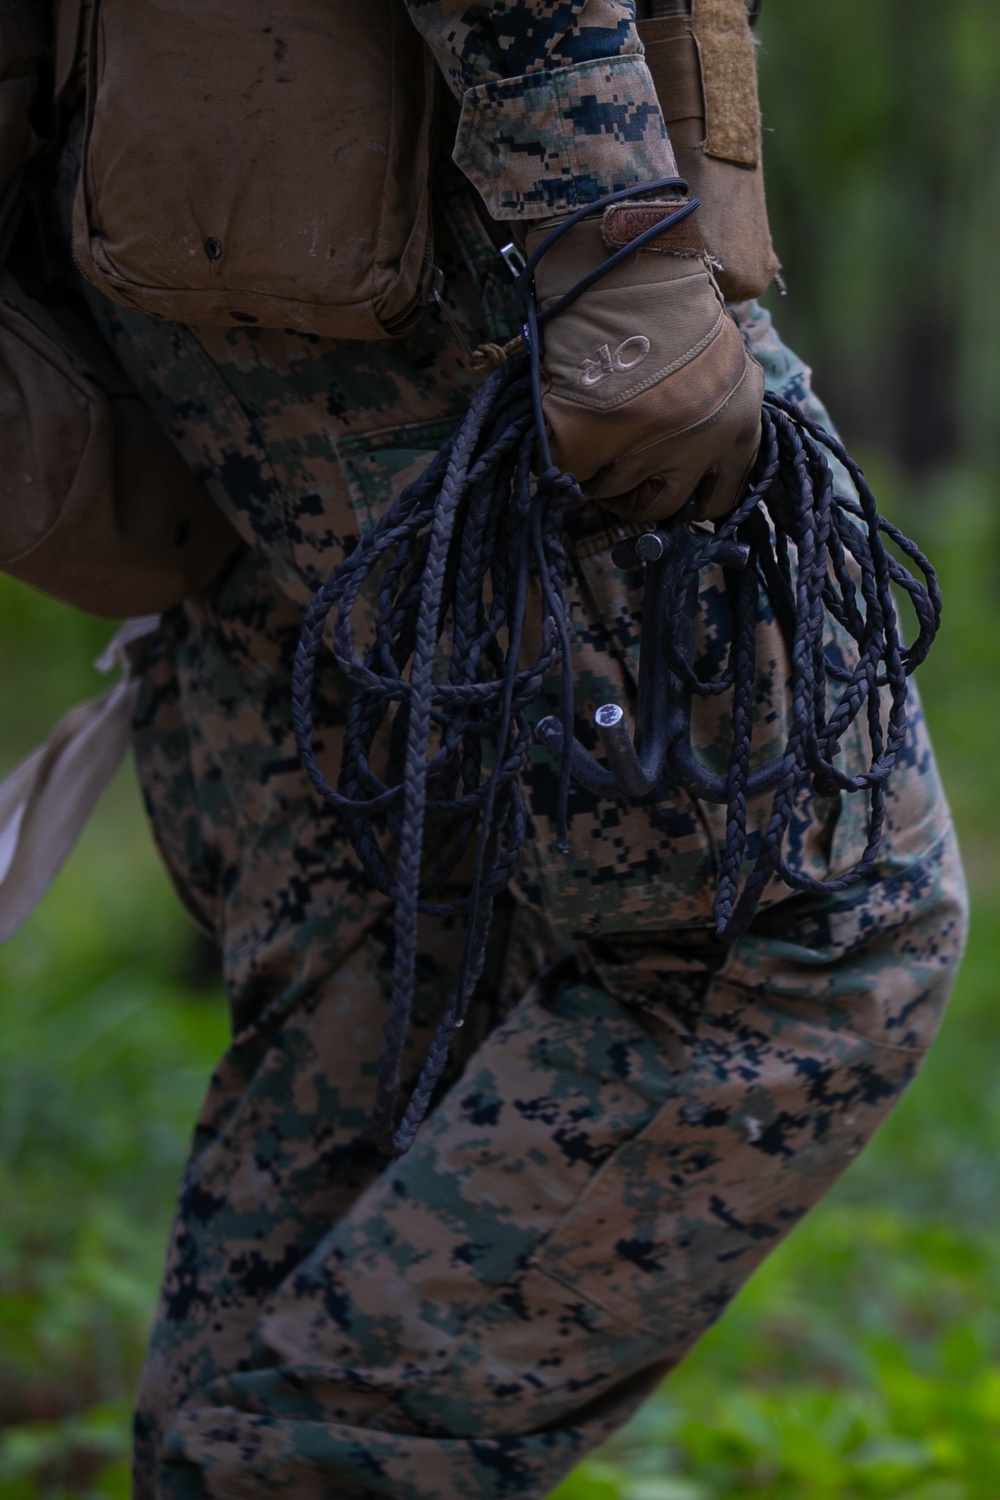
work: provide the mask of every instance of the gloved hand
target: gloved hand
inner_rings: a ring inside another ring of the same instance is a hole
[[[629,518],[656,521],[677,512],[694,494],[700,518],[724,516],[739,500],[758,449],[764,378],[725,307],[701,245],[695,212],[634,253],[544,325],[543,410],[554,464],[574,474],[586,496]],[[674,204],[625,201],[573,226],[544,254],[534,274],[539,309],[547,308],[613,251],[668,214]],[[555,225],[553,220],[529,230],[526,248],[529,256]]]

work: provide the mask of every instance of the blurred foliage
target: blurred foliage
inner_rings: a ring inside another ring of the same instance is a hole
[[[790,296],[780,306],[781,324],[792,347],[805,349],[821,369],[826,397],[852,442],[887,447],[908,474],[956,460],[991,465],[1000,449],[1000,283],[994,269],[1000,231],[1000,7],[987,0],[764,0],[760,56],[769,200],[777,249],[784,263]]]
[[[947,620],[920,682],[972,876],[975,915],[971,948],[939,1041],[915,1086],[840,1185],[762,1268],[709,1335],[626,1430],[560,1485],[556,1500],[996,1500],[1000,1474],[1000,928],[994,923],[1000,830],[1000,346],[995,248],[1000,236],[1000,9],[994,0],[765,0],[761,50],[770,198],[790,296],[767,298],[786,338],[814,363],[818,386],[866,467],[884,508],[928,549],[942,576]],[[43,905],[0,955],[0,1500],[68,1500],[126,1496],[129,1407],[152,1306],[175,1185],[201,1089],[227,1034],[221,991],[152,851],[130,769],[124,769]],[[111,630],[0,578],[0,673],[7,712],[0,726],[0,762],[6,768],[38,740],[67,705],[103,687],[90,664]]]
[[[172,1198],[185,1145],[209,1070],[226,1043],[225,1009],[217,980],[205,982],[202,946],[167,883],[148,834],[130,766],[121,771],[56,883],[24,928],[0,952],[0,1498],[21,1500],[38,1496],[127,1495],[129,1410],[160,1270]],[[0,727],[0,756],[5,769],[43,736],[65,707],[108,686],[90,664],[114,627],[60,606],[0,577],[0,671],[7,713]]]

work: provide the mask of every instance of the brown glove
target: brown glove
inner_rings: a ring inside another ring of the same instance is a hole
[[[655,521],[677,512],[694,494],[700,517],[724,516],[739,500],[758,449],[764,382],[762,369],[749,355],[711,274],[693,214],[642,247],[544,325],[543,409],[554,464],[574,474],[586,496],[629,518]],[[625,202],[572,226],[543,256],[534,275],[537,303],[543,311],[614,251],[670,212],[671,204]],[[530,230],[527,245],[529,256],[553,226],[551,222]]]

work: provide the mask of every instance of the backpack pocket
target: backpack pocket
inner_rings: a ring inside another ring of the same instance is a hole
[[[693,16],[677,15],[639,21],[637,27],[681,173],[701,200],[698,217],[723,295],[732,302],[761,295],[781,268],[772,244],[765,201],[754,49],[743,0],[716,0],[713,4],[696,3]]]
[[[380,339],[405,331],[424,305],[431,272],[429,167],[434,65],[400,0],[303,0],[291,8],[262,0],[96,0],[91,24],[83,163],[74,212],[74,254],[87,277],[110,298],[145,313],[180,322],[278,326],[337,339]]]
[[[236,534],[186,467],[83,316],[49,308],[26,296],[8,273],[0,279],[0,468],[5,480],[0,519],[0,569],[69,604],[112,619],[160,611],[205,586],[237,544]]]

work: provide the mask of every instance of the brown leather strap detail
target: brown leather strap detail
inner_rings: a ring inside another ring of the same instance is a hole
[[[674,209],[681,206],[684,200],[679,199],[674,202],[634,203],[623,203],[609,207],[605,212],[603,223],[603,236],[605,244],[610,251],[622,248]],[[705,248],[696,210],[649,242],[642,248],[664,251],[675,254],[703,255]]]

